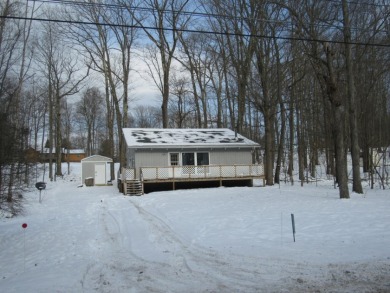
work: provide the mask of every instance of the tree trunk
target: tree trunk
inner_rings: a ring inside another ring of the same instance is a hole
[[[265,175],[266,185],[270,186],[274,185],[273,177],[274,159],[274,154],[273,156],[274,148],[274,137],[275,133],[274,128],[274,123],[271,112],[270,114],[268,109],[264,115],[265,137]]]
[[[303,185],[304,179],[304,149],[305,147],[304,140],[301,134],[302,130],[301,123],[302,118],[299,112],[299,106],[297,106],[296,109],[296,124],[297,138],[298,158],[298,178],[301,183],[301,185]]]
[[[358,127],[357,123],[355,91],[354,77],[352,61],[351,44],[351,37],[349,17],[348,5],[346,0],[342,0],[342,6],[344,22],[344,35],[346,55],[347,81],[348,86],[349,108],[350,127],[351,145],[352,166],[353,182],[353,186],[352,190],[357,193],[362,194],[363,192],[361,181],[360,172],[360,150],[358,138]]]
[[[275,51],[276,59],[277,79],[276,83],[277,89],[277,98],[279,103],[281,120],[281,127],[278,147],[276,164],[275,173],[275,178],[274,180],[276,184],[280,184],[280,176],[282,159],[284,151],[285,138],[286,128],[286,110],[283,102],[282,93],[281,71],[280,67],[281,64],[279,51],[279,47],[276,39],[274,38]]]
[[[53,128],[54,122],[54,115],[53,94],[53,90],[51,76],[51,70],[49,65],[49,80],[48,78],[49,84],[48,96],[49,100],[49,155],[48,153],[49,159],[49,177],[52,182],[53,180],[53,156],[54,136],[54,126]]]
[[[287,170],[292,186],[294,183],[293,173],[294,167],[294,140],[295,134],[294,136],[295,123],[294,106],[294,98],[295,94],[294,94],[293,90],[292,90],[289,113],[289,143],[288,168],[288,172]]]
[[[108,80],[107,79],[107,75],[104,76],[105,80],[105,91],[107,115],[107,123],[109,147],[110,157],[114,160],[115,153],[114,134],[114,123],[112,107],[110,99],[109,84]],[[115,168],[114,163],[110,164],[110,177],[111,181],[115,179]]]
[[[169,91],[169,66],[171,65],[167,65],[164,61],[162,62],[163,66],[163,72],[162,99],[162,103],[161,107],[162,111],[162,120],[163,128],[168,128],[169,126],[169,114],[168,110],[169,96],[170,92]],[[162,55],[161,59],[165,58],[163,54]]]
[[[286,128],[286,111],[283,102],[280,103],[281,111],[281,127],[279,141],[277,157],[276,163],[275,174],[275,183],[278,184],[280,183],[280,176],[282,159],[284,151],[284,147]]]
[[[330,48],[325,44],[325,49],[326,53],[327,61],[328,76],[324,77],[326,82],[326,87],[328,99],[332,106],[332,131],[335,142],[337,183],[338,181],[339,192],[340,198],[349,198],[348,182],[347,161],[344,138],[344,107],[342,103],[341,98],[339,94],[336,82],[335,75],[333,67],[333,58],[332,53]]]
[[[59,93],[57,93],[55,99],[56,103],[55,104],[55,109],[56,113],[55,118],[55,131],[56,141],[55,145],[56,155],[56,176],[62,176],[62,170],[61,166],[62,160],[62,153],[61,149],[62,141],[61,120],[61,115],[60,100]]]

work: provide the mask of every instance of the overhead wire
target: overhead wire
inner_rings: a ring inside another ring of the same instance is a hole
[[[274,38],[282,40],[317,42],[323,42],[339,44],[345,44],[345,41],[331,40],[290,36],[285,36],[281,35],[277,36],[272,36],[260,34],[255,34],[231,32],[213,31],[197,29],[175,28],[171,28],[167,27],[161,28],[154,26],[147,26],[139,24],[135,25],[121,24],[108,23],[85,21],[81,21],[57,19],[53,19],[32,17],[10,16],[0,16],[0,19],[7,18],[11,19],[39,21],[40,22],[50,22],[61,23],[105,26],[124,27],[147,30],[153,30],[174,31],[190,33],[195,33],[213,35],[219,35],[234,36],[247,37],[266,38],[270,39]],[[130,6],[130,7],[118,4],[84,2],[80,1],[62,0],[26,0],[32,2],[37,2],[53,4],[59,4],[83,6],[86,7],[91,6],[126,9],[133,10],[133,11],[138,10],[149,12],[154,12],[157,10],[149,7]],[[390,44],[375,42],[377,43],[353,41],[348,44],[355,45],[373,46],[384,47],[390,47]],[[205,17],[229,17],[220,15],[198,12],[180,11],[185,14]],[[173,13],[176,11],[169,10],[165,10],[165,12]],[[336,0],[326,0],[325,1],[333,2]]]
[[[72,24],[92,25],[99,26],[124,27],[129,28],[149,30],[156,30],[171,31],[203,34],[232,36],[249,37],[272,39],[289,40],[294,41],[298,41],[317,42],[324,43],[322,42],[337,44],[346,44],[346,41],[330,40],[311,38],[295,37],[287,36],[273,36],[257,34],[236,33],[226,32],[221,32],[202,30],[189,29],[177,28],[166,28],[168,27],[161,28],[153,26],[136,25],[116,24],[98,22],[69,20],[53,19],[31,17],[9,16],[0,16],[0,19],[28,20],[43,22],[65,23]],[[353,45],[359,45],[379,47],[390,47],[390,44],[377,43],[361,42],[352,42],[347,43]]]

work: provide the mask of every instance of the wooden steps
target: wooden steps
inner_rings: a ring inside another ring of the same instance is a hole
[[[142,184],[140,180],[135,179],[133,180],[127,180],[123,183],[124,185],[124,190],[123,190],[125,195],[136,196],[134,195],[139,196],[143,194],[143,188]]]

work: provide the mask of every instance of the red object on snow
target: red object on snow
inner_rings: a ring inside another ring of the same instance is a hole
[[[23,223],[22,226],[23,229],[27,228],[27,223]]]

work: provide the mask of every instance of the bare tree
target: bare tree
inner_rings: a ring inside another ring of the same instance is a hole
[[[97,25],[79,25],[69,28],[68,32],[75,41],[83,47],[83,52],[92,63],[92,69],[102,74],[105,84],[105,91],[108,134],[111,152],[111,157],[115,157],[114,136],[114,119],[116,119],[118,138],[119,159],[121,166],[125,166],[125,148],[122,133],[122,127],[128,127],[129,102],[131,62],[133,46],[137,38],[137,32],[134,28],[135,21],[133,17],[133,12],[130,8],[134,6],[134,1],[125,1],[115,0],[116,5],[111,5],[107,7],[99,5],[78,6],[77,20],[92,22]],[[111,170],[111,179],[114,178],[113,164]],[[108,25],[103,26],[98,23],[104,22]],[[126,5],[130,10],[123,9]]]
[[[346,103],[340,90],[340,85],[338,81],[337,72],[339,69],[334,66],[336,62],[340,51],[338,46],[325,41],[319,47],[317,42],[308,42],[306,48],[306,53],[310,58],[312,65],[321,87],[326,107],[329,107],[331,116],[330,123],[333,142],[335,147],[334,154],[336,165],[336,179],[338,183],[340,198],[349,198],[347,164],[347,157],[345,137],[345,111]],[[329,22],[333,22],[336,14],[337,14],[330,3],[312,3],[308,0],[303,6],[301,2],[288,7],[298,31],[301,35],[309,39],[317,40],[325,36],[329,36],[329,31],[326,26],[320,26],[314,22],[318,19],[329,20]]]
[[[169,107],[170,117],[170,127],[175,128],[192,128],[196,127],[196,121],[194,113],[195,113],[193,102],[191,104],[192,96],[190,90],[189,82],[187,79],[178,77],[176,75],[172,78],[174,79],[171,88],[172,96]]]
[[[62,143],[61,147],[66,151],[67,163],[67,170],[68,176],[70,173],[70,164],[69,157],[71,146],[70,137],[71,135],[72,127],[73,105],[69,105],[67,101],[65,100],[61,100],[62,104],[61,106],[63,122],[62,123],[63,130],[62,131],[65,135],[64,134],[65,139],[61,141],[63,142]]]
[[[76,105],[76,110],[78,115],[80,115],[86,126],[87,137],[86,152],[89,157],[93,154],[96,154],[96,144],[93,143],[98,136],[97,131],[98,121],[104,112],[102,108],[104,100],[103,95],[99,89],[95,87],[92,88],[89,88],[84,91],[81,99]]]
[[[31,21],[23,21],[8,19],[8,17],[17,16],[28,17],[33,15],[29,9],[28,2],[24,7],[21,2],[5,0],[0,3],[0,116],[0,131],[1,135],[0,142],[0,209],[8,210],[13,216],[22,210],[21,199],[21,193],[23,189],[28,183],[29,165],[25,163],[24,151],[28,143],[28,134],[27,121],[23,112],[24,100],[22,99],[23,87],[28,75],[30,62],[32,57],[30,53],[31,43],[29,42],[31,29]]]
[[[185,38],[180,34],[181,43],[184,55],[179,60],[189,73],[191,78],[191,82],[196,110],[197,122],[197,126],[200,128],[207,128],[209,124],[208,121],[208,116],[209,112],[208,107],[207,88],[210,82],[210,75],[207,73],[210,68],[211,58],[211,54],[208,44],[210,40],[209,36],[198,34],[192,34]],[[202,103],[200,108],[199,100]]]
[[[55,149],[56,176],[62,176],[61,163],[61,146],[62,142],[61,113],[61,101],[67,97],[75,94],[79,92],[81,84],[89,74],[89,69],[84,73],[80,73],[81,69],[79,61],[75,54],[72,55],[73,49],[65,41],[57,27],[52,23],[46,23],[43,27],[44,32],[38,45],[39,49],[39,65],[42,73],[48,81],[49,105],[49,121],[50,129],[49,128],[50,153],[54,145]],[[49,175],[52,181],[51,167],[49,167]]]
[[[161,107],[162,113],[163,128],[167,128],[169,119],[168,112],[168,107],[170,91],[170,76],[172,63],[179,40],[179,31],[185,29],[190,20],[189,15],[183,13],[188,6],[189,0],[147,0],[143,2],[144,7],[147,7],[151,15],[142,14],[136,16],[137,23],[143,27],[146,35],[155,47],[149,47],[148,54],[152,59],[147,58],[146,62],[148,66],[150,75],[152,75],[154,81],[161,93],[162,97],[162,103]],[[147,29],[153,26],[154,30]],[[149,63],[148,60],[154,63]]]
[[[350,131],[351,143],[352,168],[353,168],[352,175],[353,173],[353,186],[352,191],[359,193],[363,193],[360,174],[360,151],[358,135],[357,114],[357,108],[355,94],[355,84],[352,55],[351,44],[351,31],[349,15],[349,9],[348,4],[346,0],[342,0],[343,24],[343,28],[345,47],[346,69],[349,106]]]
[[[223,87],[224,89],[223,82],[224,78],[223,75],[224,71],[223,69],[224,67],[220,64],[222,60],[221,59],[215,49],[215,45],[209,48],[210,52],[210,57],[212,61],[208,65],[207,70],[207,74],[210,80],[210,91],[214,93],[215,98],[216,120],[216,124],[217,128],[221,128],[224,126],[223,119],[223,115],[224,109],[223,104]]]
[[[147,128],[157,128],[161,127],[161,112],[157,107],[149,105],[137,105],[133,110],[134,127]]]
[[[211,22],[215,29],[226,34],[223,39],[229,58],[231,67],[234,71],[234,78],[236,82],[237,100],[237,119],[234,126],[239,132],[243,131],[244,119],[246,111],[247,93],[247,89],[248,81],[250,76],[252,59],[256,48],[257,39],[255,37],[258,31],[258,25],[263,7],[265,1],[210,1],[208,5],[205,5],[206,9],[214,15],[224,15],[224,17],[217,18],[217,21]]]

